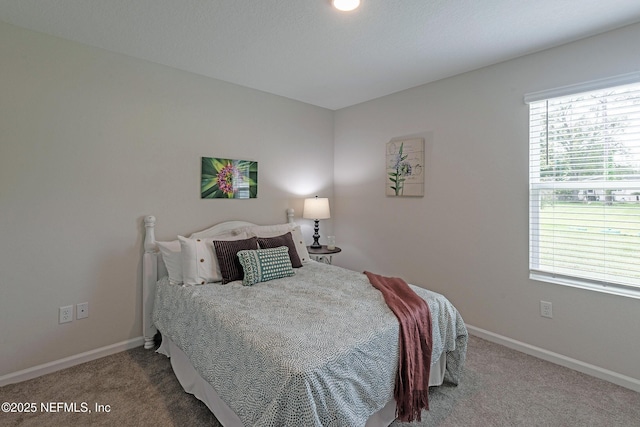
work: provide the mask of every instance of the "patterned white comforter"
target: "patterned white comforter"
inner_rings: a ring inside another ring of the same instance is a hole
[[[191,287],[171,286],[166,278],[159,281],[153,315],[155,326],[187,354],[197,372],[216,389],[219,395],[247,426],[363,426],[368,418],[392,399],[398,359],[398,321],[383,300],[382,294],[371,285],[364,274],[311,261],[295,271],[296,276],[245,286],[239,281],[225,285],[213,284]],[[431,311],[433,335],[433,364],[445,352],[447,359],[446,380],[458,384],[466,355],[467,331],[460,314],[445,297],[418,287],[411,287],[428,302]]]

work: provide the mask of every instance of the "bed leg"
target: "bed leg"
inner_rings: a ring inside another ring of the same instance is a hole
[[[149,337],[145,336],[144,339],[144,349],[148,350],[154,348],[155,346],[155,342],[154,337]]]

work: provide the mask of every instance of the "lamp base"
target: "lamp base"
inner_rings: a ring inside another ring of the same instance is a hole
[[[322,246],[319,242],[320,235],[319,234],[319,220],[315,220],[314,233],[313,238],[314,240],[310,247],[315,249],[323,247]]]

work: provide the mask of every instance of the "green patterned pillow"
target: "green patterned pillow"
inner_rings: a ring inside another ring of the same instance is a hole
[[[237,255],[244,271],[243,285],[250,286],[256,283],[294,275],[294,273],[288,251],[289,250],[285,245],[275,248],[252,250],[240,250]]]

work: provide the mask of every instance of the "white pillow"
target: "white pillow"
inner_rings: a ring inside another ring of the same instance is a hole
[[[246,233],[235,234],[227,233],[221,235],[204,238],[187,238],[182,236],[178,236],[181,248],[181,261],[183,281],[184,285],[199,285],[207,283],[223,281],[220,269],[213,245],[213,240],[223,240],[227,241],[245,239],[249,237]]]
[[[158,247],[162,255],[163,260],[168,272],[170,283],[175,284],[181,284],[183,281],[182,265],[181,246],[179,240],[173,240],[175,241],[161,242],[157,242]]]
[[[254,235],[257,237],[274,237],[291,232],[299,258],[302,264],[308,263],[310,259],[309,254],[304,241],[300,226],[294,223],[289,223],[285,224],[260,226],[252,226],[235,230],[232,233],[246,233],[250,236]]]

